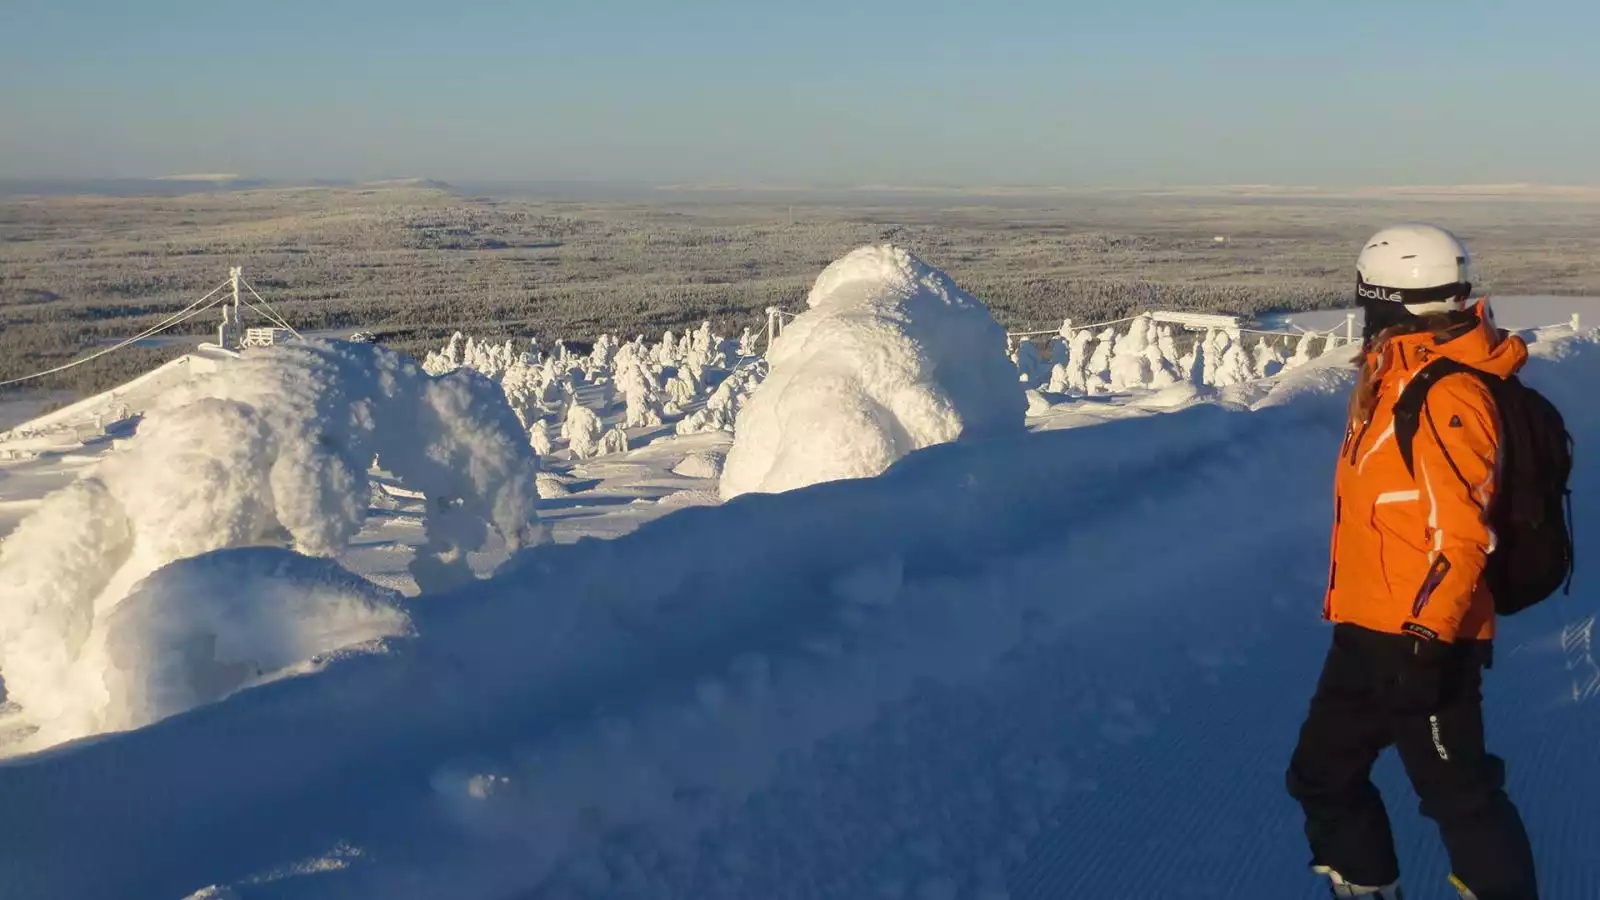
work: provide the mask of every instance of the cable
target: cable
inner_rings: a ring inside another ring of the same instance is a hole
[[[299,337],[298,333],[279,315],[270,307],[265,305],[264,301],[259,305],[247,299],[243,301],[246,306],[269,321],[275,327],[290,331]]]
[[[294,334],[296,338],[302,338],[301,334],[295,329],[280,315],[275,311],[247,280],[241,275],[240,280],[250,292],[270,313],[269,318]]]
[[[1125,318],[1104,322],[1073,326],[1074,331],[1097,329],[1132,321],[1141,316],[1131,316]],[[1060,334],[1060,328],[1056,329],[1015,333],[1008,333],[1008,337],[1030,337]]]
[[[1245,328],[1218,327],[1213,330],[1263,335],[1278,335],[1288,337],[1299,337],[1305,335],[1310,335],[1340,338],[1336,333],[1342,325],[1323,331],[1315,331],[1303,330],[1298,332],[1270,331]],[[1141,317],[1131,316],[1124,318],[1105,322],[1073,326],[1074,331],[1094,330],[1125,323]],[[1007,332],[1008,338],[1026,338],[1059,334],[1059,329],[1022,332]]]
[[[272,312],[246,299],[242,301],[246,307],[255,312],[277,327],[292,331],[283,321]]]
[[[112,346],[85,357],[51,369],[0,382],[0,387],[6,386],[58,373],[99,358],[152,336],[172,326],[180,323],[207,309],[219,301],[213,301],[204,306],[200,306],[228,285],[229,281],[225,281],[203,297],[149,329]]]
[[[262,303],[259,307],[248,301],[244,301],[247,305],[275,325],[285,328],[299,337],[299,333],[282,318],[241,274],[240,281],[255,299]]]

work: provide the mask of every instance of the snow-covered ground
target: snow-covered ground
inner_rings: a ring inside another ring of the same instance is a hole
[[[403,603],[410,629],[381,653],[345,654],[164,721],[0,763],[0,896],[57,898],[229,896],[253,900],[350,897],[577,898],[1313,898],[1322,890],[1305,872],[1297,810],[1282,792],[1282,773],[1327,637],[1319,615],[1332,474],[1349,372],[1335,353],[1275,378],[1213,389],[1191,383],[1063,400],[1032,410],[1027,431],[916,451],[880,476],[718,502],[717,483],[732,437],[720,430],[678,436],[670,426],[628,430],[637,450],[589,459],[546,459],[538,516],[557,539],[521,552],[489,580]],[[1574,485],[1580,574],[1574,593],[1507,621],[1487,690],[1492,745],[1511,761],[1511,790],[1530,821],[1547,898],[1600,897],[1600,769],[1600,672],[1592,643],[1599,591],[1582,573],[1600,545],[1600,487],[1581,450],[1600,440],[1600,419],[1583,402],[1600,380],[1600,348],[1593,335],[1543,331],[1527,377],[1563,406],[1581,451]],[[406,565],[423,541],[420,501],[381,477],[372,514],[336,559],[372,580],[414,594]],[[18,515],[95,462],[109,439],[0,463],[0,516]],[[1380,767],[1414,895],[1445,897],[1442,855],[1395,766]],[[492,542],[472,562],[484,574],[507,558]],[[213,585],[217,576],[202,568],[177,584]]]

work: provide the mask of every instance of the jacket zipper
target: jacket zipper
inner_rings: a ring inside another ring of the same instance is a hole
[[[1330,552],[1330,560],[1327,591],[1325,595],[1323,611],[1323,618],[1327,620],[1331,619],[1331,599],[1336,584],[1338,539],[1340,526],[1342,519],[1342,495],[1336,493],[1335,519]]]
[[[1374,400],[1373,410],[1351,444],[1349,450],[1348,460],[1352,465],[1356,463],[1359,450],[1364,439],[1369,430],[1383,399],[1383,386],[1380,386]]]

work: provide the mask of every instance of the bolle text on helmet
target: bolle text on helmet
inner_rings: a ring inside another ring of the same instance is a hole
[[[1392,291],[1386,287],[1358,284],[1357,293],[1360,298],[1400,303],[1405,303],[1403,293],[1399,291]]]

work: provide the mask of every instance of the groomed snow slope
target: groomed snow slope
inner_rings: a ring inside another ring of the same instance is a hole
[[[1342,422],[1344,374],[1319,365],[1280,381],[1255,410],[1210,405],[1085,428],[930,448],[880,476],[682,511],[618,539],[530,549],[494,580],[413,610],[417,637],[384,656],[338,660],[318,674],[273,683],[152,726],[0,765],[0,895],[24,897],[179,897],[217,883],[246,899],[344,897],[1025,898],[1066,897],[1317,898],[1281,772],[1327,639],[1317,615],[1325,568],[1329,476]],[[1600,896],[1593,747],[1600,738],[1600,677],[1591,643],[1597,592],[1579,568],[1578,594],[1507,622],[1487,691],[1493,742],[1511,760],[1511,787],[1528,818],[1551,899]],[[1600,378],[1600,346],[1587,341],[1542,346],[1528,376],[1567,410],[1580,449],[1600,440],[1600,418],[1582,404]],[[1442,858],[1387,767],[1382,773],[1412,881],[1442,896]],[[1580,562],[1600,551],[1600,481],[1582,462],[1575,482]]]

